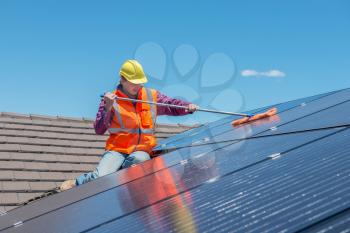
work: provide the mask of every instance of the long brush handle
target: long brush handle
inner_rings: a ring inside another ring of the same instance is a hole
[[[188,107],[184,106],[175,105],[162,103],[158,103],[149,101],[139,100],[127,98],[121,97],[116,97],[116,99],[120,100],[124,100],[128,101],[144,103],[153,104],[159,106],[173,107],[175,108],[188,109]],[[241,113],[230,112],[213,110],[209,109],[200,108],[196,111],[208,112],[220,114],[231,115],[247,117],[251,117],[252,115]],[[104,97],[102,94],[101,97]]]

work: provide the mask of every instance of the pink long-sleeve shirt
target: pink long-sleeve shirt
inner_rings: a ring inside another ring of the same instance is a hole
[[[96,134],[101,135],[102,135],[106,132],[110,125],[114,114],[112,111],[108,111],[108,113],[105,109],[105,103],[103,99],[102,99],[97,112],[96,119],[94,123],[94,127]],[[177,116],[189,114],[192,114],[192,112],[189,112],[184,109],[178,108],[173,108],[165,106],[157,106],[157,115],[164,115]],[[181,100],[172,98],[165,95],[157,91],[157,103],[162,103],[183,106],[187,106],[192,103],[185,101]]]

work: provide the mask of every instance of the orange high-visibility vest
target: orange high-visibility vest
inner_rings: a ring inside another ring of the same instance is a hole
[[[132,101],[124,100],[115,100],[112,109],[113,113],[113,118],[109,129],[110,135],[106,143],[105,149],[119,152],[129,154],[135,151],[144,151],[150,153],[157,143],[156,139],[154,135],[155,131],[156,114],[157,112],[156,105],[145,103],[133,103]],[[142,87],[138,94],[137,99],[142,100],[156,102],[157,100],[157,94],[156,90]],[[120,90],[117,90],[113,92],[119,97],[130,98]]]

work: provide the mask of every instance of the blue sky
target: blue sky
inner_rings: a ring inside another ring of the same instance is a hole
[[[156,88],[171,96],[188,99],[205,108],[214,108],[229,111],[241,111],[339,89],[350,87],[350,2],[345,0],[273,1],[191,1],[76,1],[54,0],[38,1],[0,0],[0,111],[94,118],[100,99],[98,95],[113,88],[118,79],[118,70],[126,59],[139,58],[149,76],[148,87]],[[161,117],[158,122],[202,123],[218,119],[217,114],[197,113],[186,117]],[[189,73],[182,75],[181,70],[188,69]],[[247,72],[253,76],[243,76]]]

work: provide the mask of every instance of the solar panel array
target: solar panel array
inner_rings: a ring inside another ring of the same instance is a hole
[[[13,210],[0,216],[0,232],[167,232],[171,231],[188,232],[249,232],[281,231],[290,232],[303,231],[307,232],[350,231],[350,107],[350,88],[339,91],[278,104],[279,115],[234,128],[230,123],[235,118],[231,116],[161,141],[154,151],[167,152],[160,156],[133,167],[100,178],[89,183]],[[270,106],[249,113],[261,112]]]

